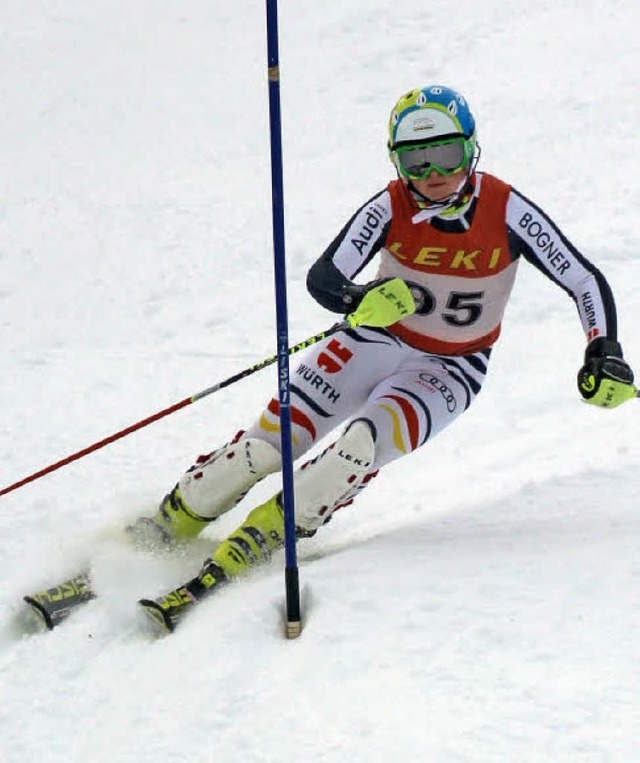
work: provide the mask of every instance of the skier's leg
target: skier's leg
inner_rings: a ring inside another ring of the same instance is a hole
[[[297,531],[300,536],[312,535],[318,527],[326,521],[327,513],[336,505],[342,502],[362,481],[374,459],[374,441],[369,426],[360,420],[348,427],[342,436],[319,456],[294,473],[295,515]],[[281,546],[284,541],[284,523],[281,493],[279,493],[250,513],[242,525],[218,546],[211,559],[214,564],[221,568],[227,577],[235,577],[254,564],[268,560],[273,550]]]
[[[280,436],[278,399],[273,398],[255,423],[237,440],[202,459],[191,468],[165,498],[155,516],[141,518],[128,529],[139,546],[195,537],[214,519],[237,504],[257,481],[280,468]],[[350,330],[339,333],[307,352],[291,375],[291,405],[292,435],[294,458],[300,457],[362,405],[378,381],[394,370],[406,352],[399,340],[374,329]]]
[[[188,469],[168,495],[162,501],[156,513],[151,517],[142,517],[125,529],[138,546],[161,544],[170,544],[178,540],[194,538],[212,521],[238,503],[255,483],[267,475],[279,469],[281,460],[279,451],[268,442],[255,438],[245,438],[228,443],[207,456],[200,457],[193,466]]]
[[[406,353],[406,345],[384,331],[368,328],[358,328],[340,332],[307,352],[291,373],[290,388],[290,403],[293,455],[295,461],[344,422],[365,403],[371,392],[380,381],[396,370]],[[264,439],[280,450],[279,404],[277,398],[273,398],[255,424],[247,430],[246,436]]]
[[[199,574],[185,585],[155,600],[141,600],[141,604],[153,618],[171,630],[195,601],[201,599],[223,584],[243,573],[256,564],[266,562],[274,550],[282,546],[284,541],[284,521],[281,494],[279,493],[251,511],[243,523],[218,546],[212,556],[204,562]],[[364,479],[372,463],[375,449],[370,427],[361,420],[350,425],[341,437],[317,458],[295,472],[294,483],[297,534],[302,537],[312,535],[326,519],[331,509],[342,502]]]
[[[399,369],[374,386],[366,402],[356,413],[342,436],[319,456],[296,470],[294,477],[296,523],[300,535],[310,535],[329,520],[334,511],[349,503],[381,468],[392,461],[419,448],[450,424],[470,405],[481,388],[486,373],[489,351],[462,358],[445,358],[409,350]],[[210,561],[222,568],[222,578],[235,575],[257,562],[263,561],[283,541],[281,496],[275,496],[252,512],[240,528],[218,547]]]
[[[374,386],[368,400],[348,425],[341,437],[318,457],[295,471],[294,480],[296,529],[299,537],[313,535],[319,526],[328,521],[334,511],[349,502],[376,472],[377,468],[419,447],[450,423],[468,407],[481,387],[490,353],[486,351],[467,358],[439,358],[418,353],[407,353],[407,365]],[[150,617],[167,630],[173,630],[184,615],[196,602],[255,565],[268,560],[273,550],[283,545],[284,523],[281,495],[277,494],[250,513],[243,523],[218,546],[211,558],[206,560],[199,574],[185,585],[155,600],[143,599],[139,602]]]
[[[456,420],[471,404],[481,389],[486,374],[490,351],[485,350],[470,356],[459,357],[427,356],[410,359],[396,373],[378,384],[363,407],[356,415],[368,421],[374,433],[376,448],[375,467],[379,468],[419,448]]]
[[[372,433],[375,445],[375,456],[362,478],[354,482],[350,490],[332,505],[321,507],[322,524],[327,522],[334,512],[350,504],[386,464],[422,446],[451,423],[468,408],[480,390],[486,374],[490,351],[486,350],[467,357],[447,358],[427,355],[418,351],[410,352],[398,371],[375,386],[368,399],[351,420],[352,425],[360,421],[367,423]],[[319,470],[320,479],[331,479]],[[303,524],[303,518],[299,517],[299,524]]]

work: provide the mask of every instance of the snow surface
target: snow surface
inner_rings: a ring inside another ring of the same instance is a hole
[[[104,530],[152,508],[198,452],[208,452],[251,423],[276,386],[272,367],[0,500],[0,759],[9,763],[103,761],[252,763],[271,761],[640,761],[640,518],[636,403],[608,413],[580,404],[574,384],[585,341],[570,299],[524,263],[484,391],[473,408],[430,446],[386,470],[359,501],[298,550],[306,627],[297,641],[282,638],[283,560],[207,602],[170,638],[150,642],[136,622],[135,601],[182,582],[250,507],[279,487],[274,475],[186,556],[169,560],[136,554],[104,539]],[[0,329],[3,352],[0,358],[0,485],[5,486],[274,353],[274,324],[264,4],[253,1],[4,0],[0,8],[0,178]],[[505,178],[550,213],[568,236],[605,272],[618,299],[621,342],[640,372],[636,209],[640,166],[638,44],[640,7],[635,0],[471,0],[314,2],[299,0],[279,6],[291,342],[310,336],[334,322],[304,291],[306,270],[356,208],[392,177],[384,145],[387,114],[402,91],[437,80],[466,92],[478,119],[483,168]],[[71,572],[90,557],[102,597],[53,633],[17,639],[8,627],[21,597]]]

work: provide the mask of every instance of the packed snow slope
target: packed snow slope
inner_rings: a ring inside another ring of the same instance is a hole
[[[135,600],[181,583],[250,507],[279,487],[277,475],[264,482],[186,556],[166,559],[136,554],[105,539],[105,530],[153,508],[198,453],[208,452],[253,422],[275,387],[271,368],[0,499],[0,758],[8,763],[354,761],[617,761],[640,760],[640,506],[639,403],[608,412],[581,404],[574,384],[585,342],[572,302],[524,262],[484,391],[466,415],[425,449],[388,468],[357,502],[299,550],[305,622],[300,640],[282,639],[283,559],[207,602],[170,638],[151,642],[136,623]],[[273,354],[274,328],[265,12],[260,2],[6,0],[0,9],[0,178],[0,339],[0,485],[7,485]],[[637,215],[640,97],[637,61],[640,6],[633,0],[470,0],[313,2],[280,2],[280,40],[290,327],[292,344],[334,322],[305,292],[305,272],[358,206],[393,177],[385,148],[387,115],[400,93],[430,82],[445,82],[467,94],[478,122],[483,168],[506,179],[547,211],[573,242],[605,272],[619,302],[620,342],[640,373]],[[90,558],[101,597],[51,634],[17,638],[9,626],[21,597],[68,574]]]

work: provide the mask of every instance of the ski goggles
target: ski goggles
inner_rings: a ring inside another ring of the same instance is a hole
[[[402,146],[395,149],[397,160],[396,164],[400,172],[405,178],[420,179],[427,177],[433,169],[441,175],[451,175],[467,166],[471,157],[470,141],[462,137],[439,142],[433,142],[419,146]]]

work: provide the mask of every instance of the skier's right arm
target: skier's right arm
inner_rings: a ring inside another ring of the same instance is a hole
[[[391,220],[391,204],[388,192],[386,188],[366,202],[353,216],[330,245],[310,269],[307,278],[307,287],[310,293],[319,304],[330,311],[343,314],[355,310],[367,290],[356,286],[353,280],[372,259],[384,244]],[[354,299],[358,288],[363,289],[362,293],[358,300]]]

